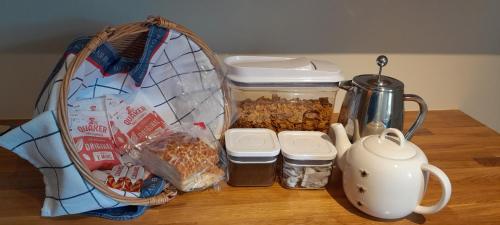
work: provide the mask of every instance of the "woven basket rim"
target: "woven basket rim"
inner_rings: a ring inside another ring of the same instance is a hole
[[[226,130],[230,123],[227,88],[221,65],[217,57],[204,41],[200,37],[190,30],[183,26],[167,20],[161,17],[150,17],[144,22],[137,22],[108,27],[101,32],[95,35],[70,63],[62,82],[57,105],[57,110],[58,124],[61,131],[61,136],[66,152],[78,171],[87,181],[104,194],[118,202],[128,205],[144,205],[148,206],[165,204],[175,197],[176,192],[168,190],[158,195],[146,198],[125,197],[114,192],[106,185],[94,177],[78,154],[74,143],[69,131],[68,124],[68,118],[67,99],[70,82],[77,70],[86,58],[98,47],[106,42],[118,42],[123,38],[130,35],[147,32],[152,24],[165,28],[174,30],[186,36],[198,45],[209,59],[218,75],[221,81],[224,101],[224,123],[222,131]]]

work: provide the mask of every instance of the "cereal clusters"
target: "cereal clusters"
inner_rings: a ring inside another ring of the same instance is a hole
[[[162,159],[177,169],[182,179],[185,179],[194,174],[209,171],[215,171],[220,170],[217,165],[219,159],[217,150],[214,149],[198,138],[193,137],[185,133],[175,133],[169,136],[167,147],[163,153]]]
[[[148,162],[154,173],[168,180],[181,191],[187,192],[206,188],[214,185],[224,178],[225,172],[218,166],[219,160],[218,151],[204,142],[200,138],[194,137],[187,133],[180,132],[170,134],[167,138],[161,141],[163,143],[155,143],[154,145],[164,146],[156,151],[159,157],[164,163],[152,165],[155,162]],[[148,148],[155,148],[153,145]]]
[[[255,100],[248,99],[238,102],[236,120],[232,127],[239,128],[266,128],[274,130],[278,132],[286,130],[299,130],[328,132],[328,128],[333,114],[333,106],[326,97],[317,99],[298,99],[300,98],[289,99],[281,98],[274,94],[271,98],[261,97]]]

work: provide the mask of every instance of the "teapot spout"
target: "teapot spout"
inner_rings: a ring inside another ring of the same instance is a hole
[[[345,129],[343,125],[339,123],[335,123],[330,126],[330,130],[329,135],[332,139],[333,140],[335,140],[335,145],[338,151],[336,161],[337,159],[337,164],[342,171],[344,168],[344,160],[345,162],[344,156],[345,154],[351,146],[351,142],[349,140]]]

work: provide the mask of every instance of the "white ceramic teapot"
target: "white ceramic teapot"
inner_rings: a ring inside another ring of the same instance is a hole
[[[436,213],[448,203],[451,195],[451,184],[445,173],[437,167],[430,165],[424,153],[414,144],[406,140],[401,132],[394,128],[385,129],[380,135],[372,135],[361,138],[351,145],[342,123],[331,124],[330,135],[335,137],[338,152],[337,159],[337,164],[343,172],[343,186],[346,196],[353,205],[365,213],[379,218],[390,219],[401,218],[413,212],[424,214]],[[435,175],[439,180],[443,191],[439,202],[431,206],[422,206],[420,203],[425,192],[429,173]],[[391,133],[397,136],[398,141],[392,136],[387,135]]]

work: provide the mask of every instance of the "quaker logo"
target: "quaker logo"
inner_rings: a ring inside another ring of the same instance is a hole
[[[97,126],[98,125],[96,120],[95,117],[89,117],[89,121],[88,125],[93,126]]]
[[[131,125],[133,122],[135,117],[136,117],[146,110],[147,109],[143,106],[141,106],[139,107],[134,109],[133,107],[129,106],[126,107],[126,108],[128,115],[126,119],[125,117],[124,124],[129,125]]]
[[[91,112],[92,111],[96,111],[97,107],[98,106],[93,105],[91,106],[90,107]]]
[[[87,125],[79,126],[76,128],[81,132],[94,132],[103,133],[107,133],[107,127],[105,126],[99,125],[95,117],[89,117],[89,121]]]

